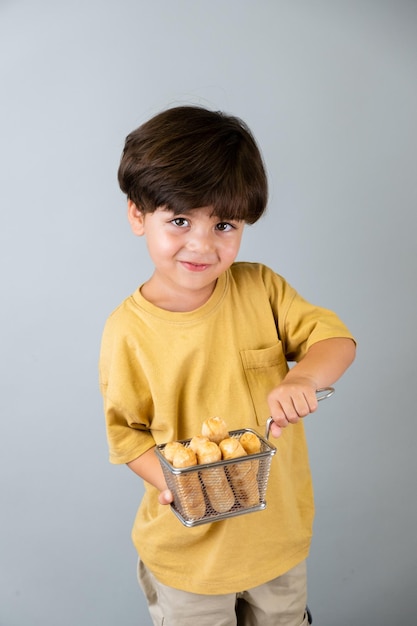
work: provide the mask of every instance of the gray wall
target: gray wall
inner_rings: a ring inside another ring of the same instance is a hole
[[[240,258],[265,262],[287,277],[306,298],[337,310],[359,339],[357,363],[337,386],[337,392],[307,423],[317,502],[315,534],[310,561],[310,602],[319,626],[414,624],[417,579],[416,430],[415,406],[416,370],[416,219],[417,3],[403,0],[286,1],[212,0],[100,1],[4,0],[0,1],[1,130],[0,151],[1,263],[0,616],[0,626],[150,625],[146,607],[135,583],[135,553],[129,532],[143,488],[127,468],[108,465],[101,402],[97,381],[97,360],[102,327],[109,312],[151,272],[143,243],[128,232],[124,199],[116,184],[116,170],[125,134],[160,109],[178,103],[197,103],[239,114],[250,124],[263,149],[271,180],[269,215],[246,233]]]

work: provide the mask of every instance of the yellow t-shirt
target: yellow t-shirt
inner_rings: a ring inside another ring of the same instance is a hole
[[[306,302],[283,278],[262,264],[236,263],[220,277],[211,298],[199,309],[189,312],[170,312],[156,307],[142,297],[139,289],[119,306],[108,319],[103,335],[100,363],[100,383],[104,401],[110,457],[112,463],[126,463],[136,458],[155,445],[200,434],[203,420],[216,414],[224,418],[230,429],[253,428],[263,436],[269,412],[266,398],[269,391],[280,383],[288,370],[288,361],[299,361],[314,342],[333,337],[351,337],[350,332],[334,313]],[[195,593],[210,594],[238,592],[261,584],[286,572],[307,556],[311,539],[314,507],[308,456],[303,423],[286,428],[276,443],[279,452],[272,458],[265,510],[191,528],[184,527],[169,508],[158,503],[156,489],[145,482],[145,494],[138,510],[132,533],[133,542],[144,563],[163,584]]]

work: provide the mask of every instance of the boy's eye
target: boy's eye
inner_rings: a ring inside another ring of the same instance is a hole
[[[229,231],[235,227],[231,224],[226,222],[221,222],[216,225],[216,229],[220,231],[225,232]]]
[[[178,217],[174,219],[170,222],[172,223],[176,226],[180,227],[184,227],[188,226],[188,220],[182,217]]]

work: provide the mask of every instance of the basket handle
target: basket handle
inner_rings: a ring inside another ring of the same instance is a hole
[[[334,394],[335,390],[333,387],[327,387],[319,389],[316,392],[317,400],[320,401],[324,400],[328,398]],[[266,423],[265,438],[268,439],[269,437],[270,428],[272,421],[273,423],[273,418],[269,417]]]

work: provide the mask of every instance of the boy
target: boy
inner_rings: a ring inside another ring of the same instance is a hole
[[[104,399],[110,457],[112,463],[125,463],[145,481],[145,493],[134,523],[132,538],[139,554],[138,575],[155,625],[244,626],[300,626],[310,623],[306,608],[306,566],[313,524],[313,495],[302,419],[317,408],[316,390],[336,382],[353,360],[356,346],[349,331],[333,312],[309,304],[281,277],[261,264],[235,263],[245,224],[255,223],[266,209],[267,183],[262,157],[250,131],[240,119],[198,107],[182,106],[160,113],[127,136],[118,174],[120,187],[127,196],[129,222],[135,235],[145,237],[154,268],[152,276],[111,314],[104,331],[100,361],[100,382]],[[266,510],[189,528],[184,527],[166,505],[173,501],[154,450],[156,444],[189,438],[200,432],[203,420],[216,415],[223,417],[230,429],[251,428],[264,435],[267,418],[272,415],[271,435],[279,438],[278,454],[272,459]],[[289,360],[297,363],[289,370]]]

